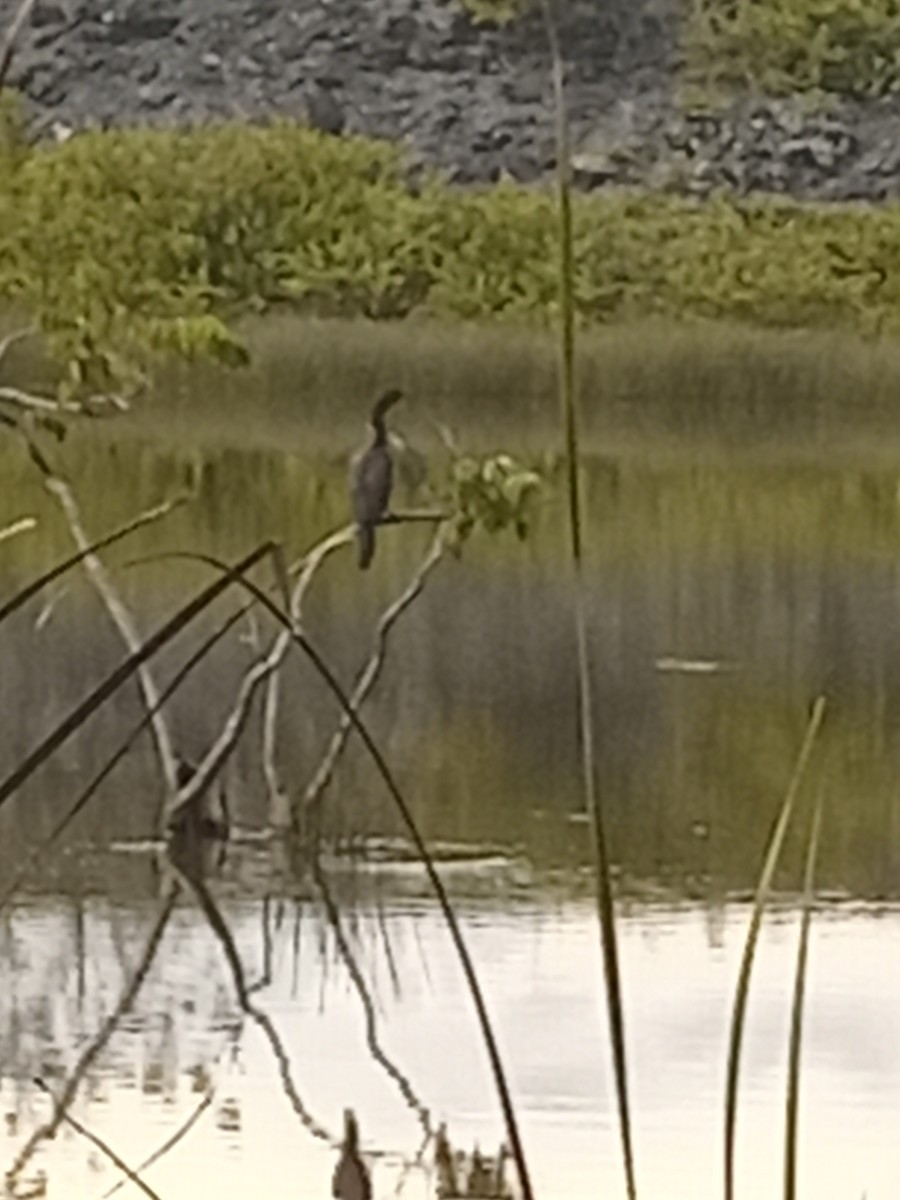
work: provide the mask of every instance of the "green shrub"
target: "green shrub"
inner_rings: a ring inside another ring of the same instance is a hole
[[[795,91],[836,93],[860,96],[883,95],[900,90],[900,11],[895,0],[695,0],[686,24],[688,75],[692,82],[715,87],[719,85],[749,87],[775,94],[787,94]]]
[[[64,144],[22,151],[15,167],[0,175],[0,298],[34,314],[44,329],[69,391],[111,386],[162,351],[240,359],[241,349],[228,331],[232,317],[278,304],[299,310],[392,318],[413,314],[548,323],[556,310],[555,211],[550,194],[508,183],[482,190],[458,190],[432,177],[411,184],[400,153],[389,145],[357,138],[333,139],[284,121],[264,127],[229,125],[177,132],[137,130],[77,135]],[[868,332],[900,327],[900,207],[806,206],[786,201],[687,200],[670,196],[606,193],[575,198],[575,309],[583,325],[657,314],[682,320],[720,317],[763,326],[843,326]]]

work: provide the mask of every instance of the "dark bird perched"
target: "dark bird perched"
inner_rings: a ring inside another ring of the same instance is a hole
[[[393,482],[393,464],[385,416],[389,409],[403,397],[399,389],[391,389],[383,394],[375,404],[371,418],[372,440],[368,448],[354,459],[351,470],[351,493],[353,516],[357,526],[360,569],[367,569],[375,552],[375,529],[387,513]]]
[[[341,1150],[341,1156],[335,1169],[332,1182],[332,1196],[340,1200],[371,1200],[372,1192],[370,1177],[359,1153],[359,1134],[355,1115],[351,1109],[346,1109],[344,1114],[345,1124],[345,1132]]]

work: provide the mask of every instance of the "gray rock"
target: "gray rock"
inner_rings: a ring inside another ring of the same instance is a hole
[[[546,34],[538,11],[505,29],[476,26],[452,0],[186,0],[37,0],[12,76],[30,99],[36,131],[48,131],[55,122],[76,129],[103,123],[190,122],[221,115],[257,120],[276,113],[302,117],[318,129],[337,135],[347,130],[405,141],[413,164],[438,166],[459,181],[483,181],[509,175],[524,182],[541,181],[554,166],[552,96]],[[900,98],[866,103],[847,97],[819,114],[794,101],[740,97],[712,112],[687,112],[678,105],[681,0],[567,0],[561,28],[577,183],[584,188],[643,185],[690,193],[727,189],[737,193],[764,191],[828,200],[896,196],[900,189]]]

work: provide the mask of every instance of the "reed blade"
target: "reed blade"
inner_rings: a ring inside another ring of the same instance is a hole
[[[552,0],[542,0],[552,61],[556,130],[557,183],[559,215],[560,341],[559,400],[565,443],[568,510],[573,576],[583,790],[591,827],[597,905],[604,970],[604,981],[614,1066],[621,1142],[628,1198],[635,1200],[637,1193],[630,1114],[622,989],[609,854],[603,813],[596,787],[593,700],[590,673],[584,568],[583,510],[579,476],[579,431],[575,368],[575,271],[569,134],[563,63]]]
[[[737,1094],[742,1039],[750,981],[764,911],[769,895],[773,878],[806,769],[825,714],[826,698],[820,695],[814,703],[791,779],[769,841],[755,894],[751,918],[739,972],[730,1028],[726,1083],[724,1179],[726,1200],[734,1200],[734,1171]]]
[[[63,576],[91,556],[125,538],[146,525],[163,517],[188,500],[188,496],[178,496],[142,514],[78,552],[71,555],[33,580],[0,605],[0,624],[51,583]]]
[[[820,789],[816,802],[807,846],[802,905],[802,914],[792,1003],[786,1105],[785,1146],[785,1200],[796,1200],[797,1174],[797,1136],[803,1015],[810,928],[814,905],[815,874],[822,818],[823,793]]]
[[[223,574],[179,610],[153,634],[143,641],[137,651],[127,656],[84,700],[74,707],[0,783],[0,807],[11,798],[39,767],[80,728],[82,724],[126,682],[134,675],[140,665],[150,659],[241,577],[260,561],[271,554],[274,543],[267,541],[233,567],[225,565]]]
[[[309,638],[265,592],[238,570],[212,556],[197,553],[190,556],[196,561],[204,563],[225,577],[236,580],[290,635],[292,643],[305,654],[337,700],[345,715],[362,741],[395,804],[432,886],[462,968],[488,1055],[490,1069],[497,1089],[512,1157],[516,1165],[523,1200],[535,1200],[524,1151],[524,1147],[497,1041],[474,965],[448,895],[411,810],[378,746],[327,662]]]

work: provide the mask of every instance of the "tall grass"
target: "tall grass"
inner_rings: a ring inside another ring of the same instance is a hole
[[[814,902],[815,873],[822,818],[823,794],[821,789],[816,800],[808,841],[804,879],[801,925],[796,967],[790,1031],[788,1080],[786,1100],[785,1153],[785,1200],[796,1200],[797,1188],[797,1135],[802,1027],[810,926]]]
[[[735,1139],[737,1108],[737,1094],[742,1038],[752,970],[765,907],[768,900],[774,875],[807,766],[825,714],[826,701],[824,696],[819,696],[814,703],[796,763],[768,844],[755,894],[751,918],[741,963],[731,1021],[726,1082],[724,1180],[725,1200],[734,1200]]]
[[[558,184],[560,305],[559,388],[560,414],[564,432],[568,509],[573,583],[583,790],[592,829],[597,902],[603,959],[606,996],[615,1073],[621,1141],[629,1200],[637,1197],[629,1107],[623,1007],[609,855],[604,818],[597,791],[594,740],[594,716],[589,657],[584,559],[583,512],[579,475],[579,427],[575,375],[575,270],[573,240],[570,152],[563,66],[552,0],[542,0],[552,58],[556,129],[557,180]]]

